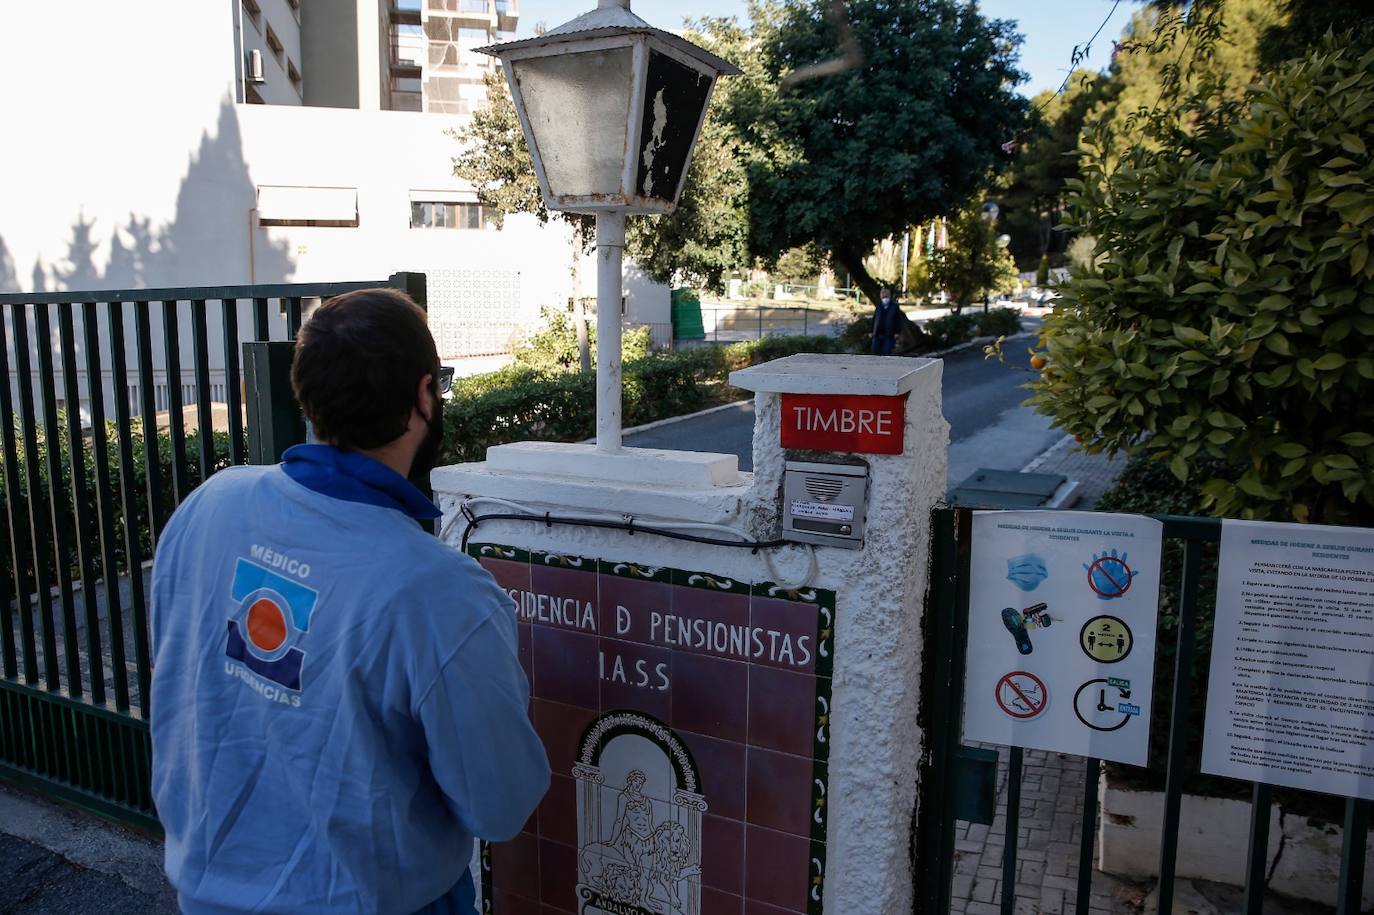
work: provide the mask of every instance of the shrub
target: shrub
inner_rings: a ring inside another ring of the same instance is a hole
[[[488,447],[516,441],[582,441],[595,433],[595,375],[572,371],[538,371],[518,364],[495,372],[454,381],[453,396],[446,402],[442,464],[483,460]],[[632,426],[688,413],[729,397],[727,375],[734,370],[800,352],[837,352],[838,342],[828,337],[778,336],[720,346],[712,345],[644,356],[624,363],[622,412],[626,425]]]
[[[1019,309],[1008,307],[995,307],[985,313],[979,312],[974,312],[976,336],[1007,336],[1021,333],[1021,317]]]
[[[932,319],[924,324],[924,329],[929,338],[931,351],[943,350],[972,339],[978,318],[973,314],[959,313]]]
[[[858,317],[847,324],[835,340],[841,352],[860,353],[869,353],[871,349],[871,341],[872,319],[868,317]]]
[[[1035,283],[1037,287],[1043,288],[1048,286],[1050,265],[1048,255],[1043,254],[1037,266],[1035,277]]]
[[[1098,263],[1095,272],[1074,271],[1042,332],[1049,364],[1032,383],[1032,403],[1092,451],[1146,453],[1165,461],[1180,480],[1187,480],[1205,456],[1245,470],[1235,479],[1215,475],[1199,482],[1209,511],[1228,516],[1355,524],[1374,522],[1374,353],[1374,237],[1374,156],[1374,55],[1331,37],[1307,55],[1264,76],[1239,107],[1210,108],[1204,96],[1184,100],[1195,122],[1189,134],[1155,121],[1147,136],[1108,170],[1108,137],[1085,132],[1082,182],[1074,182],[1072,228],[1097,237]]]
[[[536,333],[521,342],[513,351],[515,367],[536,371],[553,371],[580,368],[580,353],[574,316],[563,310],[544,308],[541,312],[542,326]],[[622,337],[622,358],[626,361],[642,358],[647,355],[652,347],[652,337],[650,327],[640,326],[626,329]],[[593,366],[596,361],[596,316],[587,316],[587,334],[590,360]]]
[[[81,457],[84,469],[84,487],[79,491],[73,486],[72,455],[67,436],[67,414],[58,411],[57,445],[62,478],[56,490],[62,494],[69,532],[67,550],[59,552],[51,519],[53,486],[48,466],[49,441],[41,425],[36,435],[38,467],[28,467],[22,449],[16,456],[20,492],[6,492],[5,474],[0,474],[0,494],[20,518],[28,519],[30,508],[28,487],[31,480],[41,502],[39,523],[25,532],[27,574],[32,588],[34,545],[28,538],[35,529],[42,538],[38,551],[43,558],[43,573],[50,585],[57,585],[57,571],[63,567],[74,582],[81,579],[80,549],[90,549],[93,575],[101,579],[105,574],[98,548],[99,525],[95,446],[90,435],[83,438]],[[153,540],[150,524],[143,427],[140,419],[132,419],[128,434],[134,457],[132,469],[133,489],[129,496],[135,512],[130,522],[137,535],[140,560],[151,559]],[[106,422],[108,468],[113,490],[108,495],[115,538],[109,545],[115,564],[114,574],[127,574],[130,565],[126,547],[125,508],[121,479],[118,430],[114,422]],[[165,521],[175,507],[172,448],[168,433],[159,431],[156,444],[160,474],[159,498]],[[187,461],[185,467],[188,494],[203,482],[199,464],[200,432],[190,432],[185,436]],[[227,432],[214,432],[211,474],[231,465],[230,438]],[[11,586],[14,582],[14,553],[8,549],[0,553],[0,571]],[[0,542],[10,543],[9,512],[0,512]],[[91,525],[85,530],[77,530],[74,497]],[[23,442],[15,416],[17,440]]]

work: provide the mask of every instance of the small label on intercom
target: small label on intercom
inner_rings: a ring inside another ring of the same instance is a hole
[[[794,517],[818,520],[839,521],[850,521],[854,519],[855,511],[853,505],[834,504],[806,501],[793,501],[791,505],[791,513]]]

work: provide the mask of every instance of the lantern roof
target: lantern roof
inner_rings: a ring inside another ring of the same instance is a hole
[[[476,52],[498,57],[507,52],[546,47],[564,43],[578,42],[600,38],[628,35],[642,35],[654,39],[712,69],[723,75],[737,75],[742,72],[737,66],[673,33],[654,27],[628,9],[617,6],[607,6],[591,10],[547,32],[540,36],[476,48]]]

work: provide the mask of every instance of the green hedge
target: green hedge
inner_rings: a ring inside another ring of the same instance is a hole
[[[28,525],[30,505],[28,494],[30,471],[22,452],[16,456],[19,492],[6,492],[7,474],[0,473],[0,496],[26,524],[23,538],[29,549],[29,581],[33,581],[31,530],[37,530],[43,541],[39,544],[48,581],[55,586],[58,567],[65,566],[74,580],[80,580],[79,540],[90,545],[95,577],[103,578],[99,543],[99,512],[94,443],[89,433],[83,438],[84,486],[78,493],[72,482],[72,454],[67,440],[67,414],[58,413],[58,431],[61,478],[60,491],[64,498],[69,537],[68,548],[59,555],[53,530],[50,496],[52,489],[48,465],[49,440],[41,428],[37,435],[38,465],[32,479],[41,496],[43,514],[35,525]],[[135,512],[134,525],[138,531],[140,559],[151,558],[152,538],[149,526],[147,478],[144,457],[145,439],[141,420],[134,419],[128,431],[134,456],[132,500]],[[125,536],[125,514],[122,493],[117,427],[112,422],[106,424],[107,453],[113,490],[110,494],[111,518],[115,533],[112,549],[118,575],[129,570]],[[168,516],[175,506],[172,477],[172,449],[168,433],[160,432],[156,441],[161,472],[160,502]],[[0,564],[9,591],[15,584],[9,511],[0,512],[0,543],[4,544]],[[200,433],[193,432],[186,434],[188,492],[202,483],[199,463]],[[230,438],[227,432],[214,432],[214,472],[230,465]],[[73,497],[78,498],[91,526],[85,533],[77,531]],[[16,417],[16,438],[22,450],[22,437]]]
[[[483,460],[488,447],[515,441],[582,441],[595,432],[595,375],[571,371],[543,371],[527,367],[512,366],[499,371],[457,380],[445,410],[445,432],[441,463],[459,463]],[[733,396],[726,377],[736,369],[802,352],[839,352],[839,343],[829,337],[781,336],[719,346],[711,345],[646,356],[624,363],[623,419],[628,427],[693,412]]]

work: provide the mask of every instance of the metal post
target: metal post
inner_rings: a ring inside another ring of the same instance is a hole
[[[1085,763],[1084,809],[1082,818],[1075,911],[1076,915],[1089,915],[1091,899],[1091,886],[1093,870],[1093,857],[1098,809],[1098,787],[1101,761],[1097,758],[1086,758]]]
[[[290,382],[290,371],[294,347],[294,342],[246,342],[242,344],[244,378],[248,416],[249,462],[258,465],[277,464],[286,448],[306,441],[304,420],[295,401]]]
[[[1363,894],[1364,867],[1369,819],[1369,802],[1356,798],[1348,798],[1346,804],[1336,912],[1340,915],[1356,915],[1361,911]]]
[[[1015,904],[1015,890],[1019,835],[1019,811],[1023,765],[1023,748],[1013,745],[1009,750],[1009,761],[1002,872],[1001,903],[1001,915],[1013,915]]]
[[[1255,782],[1252,794],[1250,835],[1245,886],[1245,915],[1262,915],[1266,884],[1267,857],[1272,789],[1267,783]]]
[[[758,339],[762,340],[763,332],[763,307],[759,306],[757,311],[758,329]]]
[[[902,269],[901,292],[903,296],[907,295],[908,291],[909,257],[910,247],[910,230],[904,232],[902,244]]]
[[[597,424],[596,447],[599,452],[613,453],[619,451],[622,443],[621,361],[622,357],[621,334],[622,255],[625,242],[625,214],[621,212],[603,212],[596,215],[596,239],[598,259],[597,294]]]

